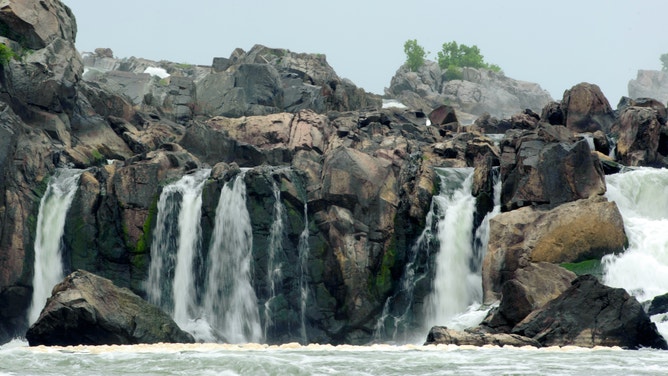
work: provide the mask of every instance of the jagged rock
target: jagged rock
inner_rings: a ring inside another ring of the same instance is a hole
[[[460,331],[441,326],[433,326],[430,330],[424,345],[436,345],[440,344],[447,345],[451,344],[461,346],[485,346],[489,345],[496,346],[510,346],[521,347],[526,346],[541,347],[540,343],[530,338],[514,334],[498,333],[487,333],[475,328],[467,329]]]
[[[541,307],[564,292],[571,285],[571,281],[577,278],[575,274],[555,264],[544,262],[533,263],[533,262],[514,271],[513,277],[504,283],[501,289],[501,300],[497,309],[483,321],[483,325],[504,332],[509,332],[518,323],[533,311]]]
[[[541,209],[537,207],[526,207],[497,215],[490,220],[490,239],[487,252],[483,261],[482,273],[484,302],[489,303],[498,300],[504,283],[512,279],[516,270],[526,266],[531,262],[573,263],[591,259],[598,259],[604,255],[623,251],[627,241],[621,215],[615,203],[607,201],[603,196],[594,197],[560,205],[550,210]]]
[[[168,315],[145,301],[127,289],[117,287],[109,280],[84,271],[78,270],[66,277],[64,281],[54,287],[52,296],[48,301],[39,318],[28,330],[26,338],[31,346],[46,345],[52,346],[129,344],[171,342],[186,343],[194,342],[193,337],[179,328]]]
[[[663,160],[668,154],[668,138],[663,134],[659,111],[652,108],[631,106],[624,109],[619,117],[618,126],[619,137],[616,151],[617,159],[623,164],[629,166],[665,166],[667,162]]]
[[[501,198],[502,210],[507,210],[528,205],[545,204],[553,205],[602,194],[606,191],[603,171],[599,161],[591,153],[588,143],[584,140],[573,142],[567,139],[568,133],[561,132],[566,128],[542,123],[536,131],[507,133],[501,144],[502,153],[501,160],[501,175],[503,186]]]
[[[547,122],[552,125],[565,125],[564,114],[561,103],[557,102],[549,102],[543,109],[540,117],[543,121]]]
[[[575,133],[592,132],[599,130],[609,133],[614,120],[614,114],[609,103],[597,85],[586,83],[580,83],[570,89],[565,91],[561,105],[564,116],[564,125]]]
[[[57,39],[61,39],[74,42],[76,37],[77,26],[71,11],[65,4],[55,0],[42,0],[39,5],[33,2],[10,0],[5,0],[1,6],[0,23],[6,26],[6,31],[2,34],[9,38],[23,43],[25,48],[36,50],[43,49]]]
[[[668,312],[668,294],[658,296],[654,297],[651,302],[647,312],[650,316],[654,315]]]
[[[664,71],[646,70],[638,70],[636,79],[630,80],[628,84],[628,93],[631,98],[654,98],[663,103],[668,102],[668,72]]]
[[[668,349],[668,345],[635,298],[631,296],[623,289],[604,286],[593,275],[584,275],[574,280],[571,286],[558,297],[532,313],[516,326],[511,333],[531,337],[544,346],[561,346],[572,345],[584,347],[607,346],[617,346],[630,349],[637,349],[643,347],[650,347],[658,349]]]

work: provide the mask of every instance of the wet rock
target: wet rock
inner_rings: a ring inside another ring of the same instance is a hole
[[[26,338],[31,346],[46,345],[52,346],[87,345],[112,345],[167,342],[188,343],[194,342],[193,337],[180,329],[167,314],[126,289],[115,287],[111,281],[81,270],[78,270],[68,276],[59,284],[54,287],[53,292],[39,318],[28,330]]]
[[[476,328],[468,329],[461,331],[454,330],[441,326],[433,326],[430,330],[424,345],[436,345],[441,344],[445,345],[472,346],[511,346],[520,347],[525,346],[542,347],[539,342],[529,338],[514,334],[498,333],[487,333]]]
[[[650,316],[654,315],[668,312],[668,294],[658,296],[654,297],[651,302],[647,312]]]
[[[584,347],[607,346],[617,346],[629,349],[648,347],[659,349],[668,349],[668,345],[635,298],[622,289],[608,287],[601,284],[593,275],[584,275],[574,280],[571,286],[558,297],[528,316],[513,329],[512,333],[530,337],[544,346],[561,346],[572,345]]]
[[[575,133],[592,132],[599,130],[609,133],[614,120],[614,114],[609,103],[597,85],[586,83],[580,83],[570,89],[565,91],[564,94],[561,107],[564,114],[564,125]]]

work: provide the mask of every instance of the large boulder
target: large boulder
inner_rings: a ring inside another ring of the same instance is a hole
[[[597,85],[586,83],[580,83],[570,89],[565,91],[563,97],[561,106],[564,116],[564,125],[569,129],[576,133],[593,132],[601,130],[608,134],[615,119],[614,113],[607,99]]]
[[[556,205],[605,193],[606,189],[603,170],[598,158],[592,154],[588,143],[582,139],[578,140],[563,127],[541,123],[536,130],[507,132],[501,143],[501,177],[503,184],[501,199],[502,210],[511,210],[518,207],[545,204]]]
[[[604,197],[596,196],[591,198],[564,204],[548,210],[537,207],[526,207],[497,215],[490,220],[490,239],[482,270],[484,302],[492,302],[499,299],[503,284],[515,276],[516,270],[526,266],[530,262],[574,263],[592,259],[598,259],[607,254],[622,252],[627,242],[622,217],[615,203],[607,201]]]
[[[668,349],[668,345],[636,299],[620,288],[613,288],[603,285],[593,275],[584,275],[574,280],[571,286],[558,297],[528,316],[513,329],[512,333],[532,338],[544,346],[561,346],[572,345],[584,347],[607,346],[617,346],[630,349],[645,347],[660,349]]]
[[[68,276],[54,288],[51,296],[37,321],[31,326],[26,334],[26,338],[31,346],[45,345],[52,346],[87,345],[111,345],[170,342],[181,343],[194,343],[193,337],[180,329],[168,315],[125,288],[118,288],[109,280],[82,270],[77,270]]]
[[[619,136],[616,152],[617,158],[619,162],[627,166],[666,166],[665,158],[668,153],[668,139],[663,133],[665,126],[665,115],[660,112],[666,112],[664,107],[663,111],[655,109],[651,107],[640,107],[632,106],[624,109],[621,113],[617,124]]]
[[[498,346],[502,347],[507,346],[521,347],[526,346],[541,347],[539,342],[530,338],[514,334],[500,333],[488,333],[483,331],[478,328],[473,328],[460,331],[441,326],[435,326],[430,329],[424,345],[437,345],[441,344],[445,345],[472,346]]]

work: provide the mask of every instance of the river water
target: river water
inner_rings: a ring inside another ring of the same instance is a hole
[[[448,345],[430,346],[409,345],[399,346],[380,345],[368,346],[343,346],[286,344],[282,346],[205,344],[185,345],[85,346],[75,347],[27,347],[23,342],[15,341],[0,347],[0,376],[13,375],[128,375],[139,374],[143,376],[158,375],[476,375],[484,376],[495,375],[606,375],[665,375],[668,362],[668,352],[653,350],[630,351],[611,348],[584,349],[580,348],[501,348],[491,347],[479,348]]]

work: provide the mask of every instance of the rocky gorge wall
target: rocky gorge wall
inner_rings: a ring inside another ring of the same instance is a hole
[[[299,330],[300,299],[295,288],[299,273],[298,242],[305,228],[309,229],[307,336],[309,341],[332,343],[369,343],[386,300],[398,292],[411,247],[423,229],[432,198],[439,190],[435,167],[474,167],[477,224],[492,208],[492,169],[498,166],[502,180],[501,213],[490,222],[490,246],[483,265],[483,288],[485,301],[502,300],[488,327],[508,332],[525,317],[565,291],[575,276],[558,265],[593,260],[624,250],[626,239],[617,207],[605,199],[605,173],[619,170],[618,161],[630,166],[666,166],[666,106],[656,101],[630,100],[614,112],[596,85],[580,84],[566,92],[561,102],[549,102],[534,111],[518,112],[508,118],[481,117],[471,126],[461,127],[456,116],[427,126],[426,109],[381,109],[380,99],[337,77],[323,57],[255,46],[249,53],[237,49],[229,59],[215,59],[212,67],[185,67],[161,62],[170,77],[165,81],[143,72],[155,63],[140,59],[116,60],[104,49],[82,59],[75,49],[76,23],[68,8],[56,0],[33,6],[10,0],[0,15],[0,23],[15,31],[3,37],[15,51],[34,50],[1,66],[0,209],[0,340],[25,333],[32,286],[36,216],[49,178],[57,167],[68,166],[85,169],[67,218],[63,242],[65,270],[85,269],[145,297],[158,200],[164,186],[201,167],[213,168],[202,194],[202,244],[210,242],[220,190],[244,168],[253,237],[252,285],[260,307],[270,298],[268,248],[277,185],[286,214],[282,250],[273,262],[284,266],[278,280],[274,321],[265,340],[272,344],[303,339]],[[415,301],[422,301],[433,290],[430,282],[413,291]],[[419,258],[426,268],[433,267],[435,247]],[[618,138],[616,160],[607,156],[611,146],[608,135]],[[497,144],[485,134],[505,130],[504,138]],[[596,150],[592,151],[581,132],[591,132]],[[28,19],[52,19],[58,27],[49,22],[29,23]],[[420,317],[420,306],[408,306]],[[30,25],[16,30],[14,24]]]

